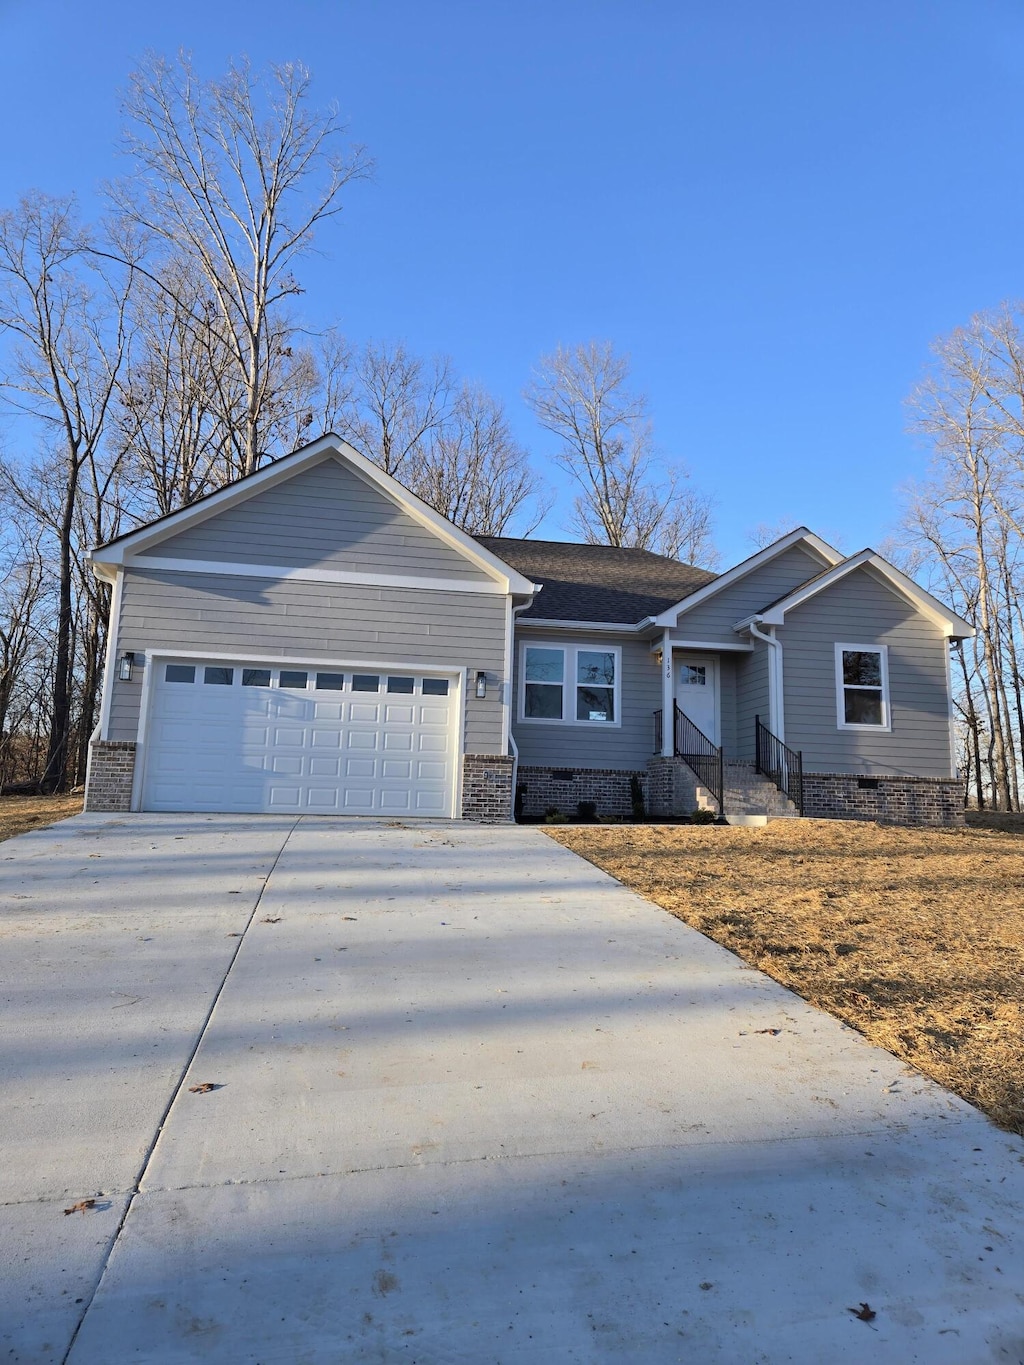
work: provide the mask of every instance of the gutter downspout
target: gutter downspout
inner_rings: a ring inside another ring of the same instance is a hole
[[[784,683],[782,646],[775,636],[775,626],[768,627],[770,633],[766,634],[759,628],[756,618],[748,623],[748,629],[751,635],[772,648],[769,657],[769,708],[772,731],[780,741],[785,742],[784,700]]]
[[[512,607],[510,615],[509,646],[509,656],[508,731],[507,740],[513,758],[512,777],[512,820],[515,821],[515,808],[518,783],[519,751],[513,732],[514,715],[512,708],[512,700],[516,662],[515,631],[516,618],[518,614],[533,605],[534,597],[527,602]],[[538,593],[544,585],[534,585]]]

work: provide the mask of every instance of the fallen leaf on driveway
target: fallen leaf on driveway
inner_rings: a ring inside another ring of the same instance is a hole
[[[341,918],[348,921],[357,922],[357,917],[346,915]]]
[[[856,1318],[862,1321],[867,1322],[874,1320],[877,1315],[875,1311],[870,1308],[869,1304],[865,1302],[861,1302],[859,1308],[849,1308],[848,1311],[852,1313]]]
[[[206,1094],[221,1088],[221,1083],[203,1082],[189,1088],[189,1093],[200,1094]]]
[[[65,1216],[73,1214],[77,1212],[83,1213],[96,1207],[96,1198],[88,1198],[79,1201],[72,1206],[63,1210]]]
[[[779,1028],[764,1028],[753,1031],[757,1034],[761,1034],[773,1036],[778,1036],[783,1031]]]
[[[275,917],[265,916],[261,921],[262,923],[273,924],[280,922],[281,917]]]

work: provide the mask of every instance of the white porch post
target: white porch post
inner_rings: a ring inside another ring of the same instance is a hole
[[[674,756],[674,692],[671,632],[667,627],[663,632],[662,645],[662,756],[670,758]]]

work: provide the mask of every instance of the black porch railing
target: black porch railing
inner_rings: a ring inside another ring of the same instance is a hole
[[[690,719],[675,703],[674,708],[675,722],[674,744],[675,754],[687,764],[718,803],[720,814],[723,808],[723,753],[721,747],[715,745]]]
[[[722,749],[714,744],[685,714],[678,705],[674,703],[674,755],[686,762],[703,786],[710,792],[717,802],[721,813],[723,798],[723,764]],[[654,711],[654,753],[661,754],[663,745],[663,713],[661,709]]]
[[[755,719],[755,755],[756,771],[769,779],[796,807],[801,817],[804,811],[802,753],[789,748],[764,725],[758,715]]]

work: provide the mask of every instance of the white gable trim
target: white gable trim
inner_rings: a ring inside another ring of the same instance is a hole
[[[801,527],[737,565],[664,612],[640,623],[642,627],[652,626],[673,627],[677,625],[679,617],[710,599],[718,593],[771,561],[795,545],[804,545],[821,558],[825,567],[842,563],[842,554],[805,528]]]
[[[339,458],[366,482],[374,486],[415,520],[501,585],[503,591],[530,596],[536,589],[531,582],[431,508],[339,437],[328,434],[304,448],[266,466],[252,475],[228,485],[194,504],[126,535],[109,545],[96,548],[89,557],[93,564],[123,565],[127,558],[291,478],[300,472],[328,458]]]
[[[208,561],[146,555],[126,558],[123,567],[138,570],[153,570],[214,575],[271,578],[279,580],[300,581],[469,593],[507,595],[507,589],[502,583],[491,579],[481,580],[454,577],[450,578],[401,575],[340,570],[320,570],[313,568],[265,565],[243,562]]]
[[[834,567],[831,571],[796,589],[788,597],[750,618],[766,625],[782,626],[787,613],[832,586],[853,571],[863,568],[940,628],[946,637],[958,639],[974,637],[975,629],[937,599],[872,550],[867,548]],[[737,624],[737,629],[747,623]]]

